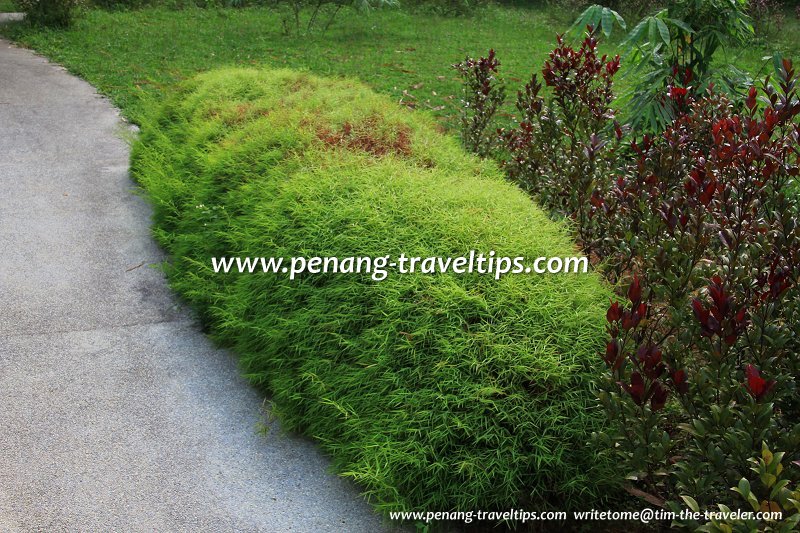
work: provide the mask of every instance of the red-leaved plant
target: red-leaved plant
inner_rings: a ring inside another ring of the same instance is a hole
[[[518,113],[508,127],[496,128],[496,116],[505,99],[505,86],[498,76],[499,63],[493,50],[479,59],[468,58],[454,66],[464,81],[464,91],[462,115],[462,139],[468,149],[482,156],[499,156],[509,178],[557,216],[565,215],[573,220],[580,239],[589,250],[596,237],[589,200],[596,195],[598,186],[616,166],[617,150],[623,135],[622,128],[614,121],[613,98],[613,79],[619,68],[620,57],[598,56],[596,33],[588,26],[585,37],[577,49],[569,45],[562,36],[557,36],[557,46],[550,54],[542,69],[542,79],[552,94],[547,98],[541,95],[543,86],[536,73],[517,94],[516,107]]]
[[[496,137],[491,126],[498,110],[505,101],[505,85],[497,76],[498,70],[500,64],[496,57],[494,50],[490,50],[487,57],[482,57],[476,60],[468,56],[463,61],[452,66],[460,73],[464,86],[461,115],[462,141],[467,149],[481,156],[488,156],[496,146]]]
[[[678,496],[691,495],[701,506],[733,501],[730,487],[748,475],[748,462],[767,443],[772,449],[785,450],[789,461],[800,461],[800,186],[798,182],[800,151],[798,77],[790,61],[780,63],[773,83],[769,78],[738,102],[710,87],[698,98],[691,70],[676,67],[663,97],[670,100],[676,115],[663,133],[630,140],[614,119],[612,85],[620,58],[597,57],[597,44],[591,30],[577,50],[560,38],[541,74],[552,96],[541,96],[542,86],[535,74],[517,97],[518,115],[513,127],[498,130],[494,152],[511,178],[558,217],[574,220],[577,239],[611,283],[620,288],[618,301],[611,301],[607,314],[608,338],[603,358],[607,371],[599,384],[599,397],[611,420],[609,430],[598,436],[619,459],[628,478],[650,494],[649,501],[670,500],[676,509]],[[473,85],[485,93],[487,76],[476,71]],[[489,132],[492,120],[481,123]]]
[[[685,109],[660,137],[630,142],[632,161],[623,167],[597,203],[596,215],[601,221],[603,241],[596,249],[605,260],[610,278],[630,285],[627,304],[613,302],[609,309],[609,339],[605,359],[610,372],[602,387],[601,400],[620,430],[603,435],[611,449],[622,456],[630,475],[656,496],[668,498],[687,493],[702,505],[731,501],[729,487],[747,474],[747,460],[758,453],[764,441],[788,453],[793,460],[800,458],[800,418],[797,405],[798,355],[796,332],[800,247],[800,199],[797,180],[800,103],[797,99],[795,70],[787,60],[777,74],[777,88],[766,80],[761,91],[753,87],[740,106],[710,89],[704,98],[684,101]],[[670,94],[672,98],[688,98],[684,92]]]
[[[573,220],[580,239],[588,248],[595,239],[589,200],[596,194],[597,188],[616,165],[617,150],[622,134],[620,126],[614,122],[613,98],[613,79],[619,68],[620,57],[598,56],[597,41],[590,26],[578,49],[567,44],[562,36],[557,36],[557,46],[550,54],[542,69],[542,78],[552,94],[547,100],[541,95],[542,85],[535,73],[517,96],[516,108],[519,114],[512,127],[498,131],[505,155],[503,163],[509,178],[517,183],[540,203],[555,213],[566,215]]]

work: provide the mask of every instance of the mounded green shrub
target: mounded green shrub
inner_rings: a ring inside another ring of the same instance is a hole
[[[211,335],[239,355],[247,376],[271,395],[275,410],[285,427],[314,437],[332,455],[336,471],[361,483],[371,501],[381,510],[464,510],[585,506],[599,497],[610,476],[593,451],[589,436],[603,421],[589,388],[603,345],[605,308],[610,294],[594,274],[507,275],[498,281],[487,275],[390,275],[380,282],[367,275],[303,275],[293,280],[283,274],[214,274],[210,257],[253,256],[460,256],[473,249],[508,256],[573,256],[576,249],[564,228],[548,219],[523,193],[504,181],[496,165],[465,154],[454,139],[441,134],[427,114],[407,111],[355,82],[328,80],[288,70],[235,70],[210,71],[184,84],[144,128],[134,150],[132,170],[155,206],[156,236],[172,256],[167,271],[173,287],[195,307]]]

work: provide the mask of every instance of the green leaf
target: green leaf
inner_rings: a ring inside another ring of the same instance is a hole
[[[606,8],[603,8],[601,18],[601,28],[604,34],[608,37],[611,35],[613,28],[613,16],[610,9]]]
[[[773,58],[773,66],[776,73],[780,74],[783,68],[782,64],[783,60],[782,54],[777,51],[773,55],[772,60]]]
[[[616,11],[610,10],[616,19],[618,23],[623,30],[627,30],[627,25],[623,17],[618,13]]]
[[[772,464],[777,464],[776,468],[780,468],[780,464],[782,461],[785,454],[785,452],[774,452],[773,457]],[[779,469],[776,473],[780,473]]]
[[[663,19],[667,21],[673,25],[688,33],[696,33],[686,22],[678,19],[668,18]]]
[[[789,481],[787,478],[782,480],[778,481],[772,489],[770,493],[770,500],[777,500],[779,494],[782,489],[788,485]]]
[[[739,483],[737,492],[739,492],[746,500],[751,492],[750,483],[746,478],[742,478]]]
[[[624,47],[628,47],[640,41],[646,27],[648,18],[645,18],[640,21],[629,33],[625,40],[620,45]]]
[[[755,495],[751,492],[748,498],[748,501],[755,512],[758,512],[760,509],[760,504],[757,499]]]
[[[648,39],[650,44],[655,47],[658,40],[659,32],[658,28],[657,19],[651,18],[649,22],[648,35]]]
[[[663,41],[666,45],[670,45],[670,34],[669,30],[664,22],[660,19],[655,19],[660,35]]]
[[[582,32],[588,24],[596,27],[601,18],[603,7],[595,4],[588,7],[575,21],[568,31],[572,32],[575,30]]]
[[[681,495],[680,497],[693,512],[699,512],[699,506],[695,499],[690,496],[686,495]]]

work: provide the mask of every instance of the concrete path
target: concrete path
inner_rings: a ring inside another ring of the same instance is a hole
[[[386,527],[347,481],[327,473],[328,461],[306,440],[282,435],[274,423],[267,437],[257,433],[263,399],[239,377],[234,359],[214,348],[170,293],[159,270],[150,267],[164,258],[149,236],[149,210],[127,175],[128,147],[119,135],[124,127],[115,109],[87,84],[41,58],[0,40],[0,531],[321,531],[374,532]]]

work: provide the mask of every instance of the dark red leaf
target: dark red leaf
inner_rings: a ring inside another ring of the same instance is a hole
[[[668,392],[667,388],[662,385],[659,381],[655,381],[652,386],[651,407],[653,411],[657,411],[663,408],[665,404],[668,397]]]
[[[745,370],[745,374],[747,379],[746,387],[749,393],[758,401],[759,401],[771,390],[775,383],[774,381],[767,381],[762,378],[758,369],[751,364],[748,364]]]
[[[635,274],[634,279],[629,287],[628,292],[628,297],[631,302],[636,306],[639,302],[641,298],[642,291],[640,281],[637,274],[636,276]]]
[[[645,386],[643,378],[639,372],[632,372],[631,377],[631,384],[622,383],[624,389],[638,406],[643,404],[645,393]]]
[[[621,316],[621,310],[618,302],[613,302],[607,311],[606,317],[608,322],[615,322],[619,320]]]
[[[686,371],[681,369],[674,372],[672,374],[673,385],[676,391],[680,394],[685,394],[688,390],[688,383]]]

